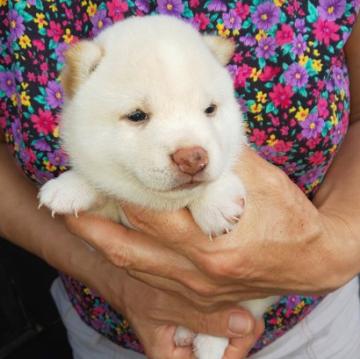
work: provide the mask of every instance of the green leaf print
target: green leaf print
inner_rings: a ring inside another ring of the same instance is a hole
[[[310,2],[312,1],[308,1],[308,10],[309,14],[306,18],[308,22],[313,23],[317,20],[318,16],[317,12],[317,8]]]

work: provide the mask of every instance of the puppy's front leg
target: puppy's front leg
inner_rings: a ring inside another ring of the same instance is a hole
[[[234,174],[230,172],[223,175],[216,181],[208,185],[203,195],[192,202],[188,206],[196,223],[198,224],[202,231],[210,236],[217,236],[232,230],[234,226],[239,219],[244,210],[245,189],[239,178]]]
[[[61,214],[76,214],[80,211],[84,211],[89,209],[98,201],[99,197],[98,193],[79,175],[74,170],[69,170],[58,177],[49,181],[41,187],[38,197],[39,198],[40,206],[44,205],[52,211],[52,216],[56,213]]]

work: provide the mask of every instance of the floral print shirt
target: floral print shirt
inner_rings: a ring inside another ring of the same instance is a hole
[[[39,185],[67,170],[67,158],[60,148],[58,122],[64,95],[58,77],[64,61],[64,51],[79,39],[92,37],[112,23],[128,17],[160,13],[178,17],[190,23],[200,31],[234,39],[237,50],[227,68],[233,77],[237,97],[246,117],[246,128],[249,141],[262,157],[284,170],[293,181],[311,198],[319,187],[347,131],[349,118],[349,81],[344,56],[344,46],[350,34],[360,6],[360,0],[245,0],[241,1],[205,0],[83,0],[79,1],[63,0],[0,0],[0,126],[16,158],[27,175]],[[119,345],[141,352],[142,348],[128,322],[93,291],[77,281],[63,275],[63,281],[74,307],[86,323]],[[315,308],[322,298],[294,295],[283,297],[265,313],[266,331],[252,350],[257,351],[285,333]]]

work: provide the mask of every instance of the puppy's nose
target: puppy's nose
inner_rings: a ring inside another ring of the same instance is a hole
[[[171,156],[171,158],[178,167],[180,171],[186,174],[194,175],[203,170],[207,166],[208,162],[208,152],[201,147],[198,146],[196,147],[181,148],[174,152]]]

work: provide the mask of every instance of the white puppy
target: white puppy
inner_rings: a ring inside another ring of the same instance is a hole
[[[206,234],[215,236],[231,230],[243,211],[238,199],[245,198],[245,190],[239,178],[232,172],[232,168],[246,142],[242,126],[243,120],[235,97],[231,78],[224,66],[232,56],[234,45],[229,41],[213,36],[201,36],[191,26],[176,19],[164,16],[154,16],[142,18],[132,18],[109,27],[92,41],[81,41],[68,51],[62,78],[67,98],[61,117],[61,134],[63,145],[71,160],[71,170],[48,182],[40,189],[40,202],[51,209],[53,213],[65,214],[94,209],[99,213],[116,221],[127,223],[119,205],[122,200],[158,210],[174,210],[186,207],[190,210],[196,222]],[[198,359],[221,359],[228,342],[228,338],[218,338],[198,333],[193,343]],[[260,316],[268,305],[274,302],[274,298],[240,303],[251,310],[255,316]],[[184,328],[178,328],[175,339],[178,344],[186,343],[193,333]]]

